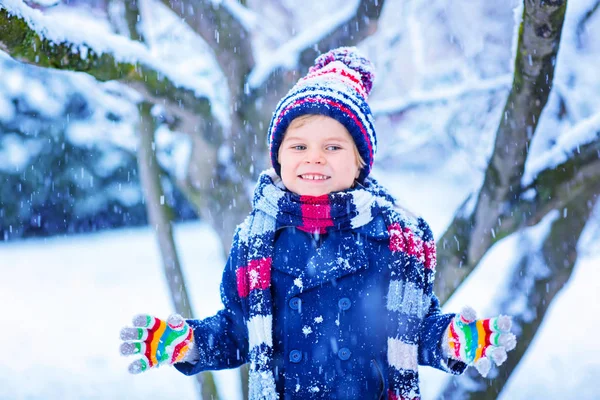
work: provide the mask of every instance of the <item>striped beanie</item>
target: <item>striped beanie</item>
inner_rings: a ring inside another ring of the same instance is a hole
[[[350,133],[366,166],[361,171],[358,179],[361,183],[370,174],[377,145],[372,113],[366,101],[372,87],[374,76],[372,63],[361,55],[356,47],[340,47],[319,56],[305,77],[301,78],[276,107],[269,127],[268,140],[272,165],[279,176],[281,167],[278,161],[278,152],[286,131],[292,120],[303,115],[312,114],[328,116],[340,122]]]

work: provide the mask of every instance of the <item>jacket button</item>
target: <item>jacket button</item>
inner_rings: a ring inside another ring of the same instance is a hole
[[[347,348],[340,348],[338,352],[338,357],[342,360],[347,360],[349,359],[351,355],[351,351]]]
[[[301,299],[297,297],[294,297],[290,299],[289,304],[290,308],[294,310],[299,310],[301,306]]]
[[[289,360],[293,363],[299,363],[302,359],[302,352],[299,350],[292,350],[289,354]]]
[[[347,310],[350,308],[351,304],[351,302],[349,298],[343,297],[345,298],[341,298],[338,302],[338,305],[341,310]]]

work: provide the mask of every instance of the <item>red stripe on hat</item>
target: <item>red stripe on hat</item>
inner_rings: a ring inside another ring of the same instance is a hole
[[[353,83],[352,87],[356,90],[358,94],[365,98],[367,97],[366,91],[363,83],[361,79],[357,79],[355,76],[344,69],[339,69],[335,67],[329,69],[325,68],[321,69],[314,73],[309,73],[308,75],[301,79],[303,81],[315,78],[320,76],[332,74],[338,74],[348,78]]]
[[[272,259],[270,257],[250,261],[247,267],[247,273],[249,284],[249,290],[251,291],[257,289],[263,290],[269,288],[270,284],[271,270]]]
[[[302,98],[295,101],[289,105],[281,112],[273,129],[276,130],[276,128],[279,124],[281,120],[290,109],[294,108],[299,105],[306,103],[324,103],[337,108],[350,117],[355,123],[359,128],[368,146],[370,158],[369,163],[369,167],[371,167],[373,163],[373,151],[372,144],[365,127],[363,125],[357,118],[355,114],[349,109],[341,104],[325,98]]]
[[[241,267],[236,270],[237,289],[238,293],[238,295],[242,298],[248,297],[249,291],[247,276],[247,267]]]

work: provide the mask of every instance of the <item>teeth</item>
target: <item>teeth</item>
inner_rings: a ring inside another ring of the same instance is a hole
[[[301,175],[302,179],[311,180],[324,180],[329,178],[327,176],[319,175],[308,174],[306,175]]]

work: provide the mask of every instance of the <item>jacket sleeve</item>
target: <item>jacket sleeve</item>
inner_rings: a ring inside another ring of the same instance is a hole
[[[439,301],[433,292],[433,287],[436,259],[436,251],[435,244],[431,230],[425,221],[420,219],[420,227],[422,232],[423,248],[425,264],[425,288],[424,293],[431,296],[429,307],[425,315],[420,329],[418,361],[420,365],[430,366],[455,375],[462,374],[468,366],[465,363],[446,357],[443,352],[442,347],[443,334],[453,318],[456,314],[442,314],[441,311]]]
[[[236,231],[231,251],[223,275],[221,285],[221,298],[224,308],[215,315],[202,320],[187,320],[188,324],[192,327],[194,335],[194,342],[198,353],[199,359],[196,363],[184,362],[174,364],[175,368],[186,375],[192,375],[207,370],[217,370],[237,367],[247,362],[248,348],[248,332],[244,321],[240,299],[237,292],[236,267],[238,246],[237,245],[238,236]]]

